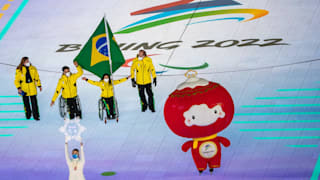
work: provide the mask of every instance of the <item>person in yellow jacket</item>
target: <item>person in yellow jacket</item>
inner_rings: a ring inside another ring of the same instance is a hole
[[[147,56],[146,52],[144,50],[140,50],[138,55],[137,56],[133,61],[131,68],[131,74],[132,86],[135,87],[138,85],[138,87],[141,105],[142,111],[144,113],[149,105],[149,109],[153,112],[155,112],[153,95],[151,83],[151,75],[153,79],[153,83],[156,87],[157,82],[156,79],[156,74],[155,69],[153,65],[152,60],[151,58]],[[146,101],[145,90],[148,96],[148,102]]]
[[[67,104],[69,112],[69,115],[70,119],[74,119],[75,117],[76,116],[81,118],[81,112],[79,104],[77,101],[77,87],[76,82],[79,77],[83,74],[83,71],[76,61],[74,61],[74,65],[76,66],[78,72],[74,74],[70,73],[70,69],[67,65],[62,68],[63,73],[61,77],[58,82],[55,93],[54,93],[50,106],[53,106],[56,99],[59,95],[62,88],[62,96],[65,100]]]
[[[104,74],[101,79],[100,81],[93,81],[85,77],[81,78],[84,80],[93,85],[97,86],[101,88],[101,96],[102,100],[106,106],[106,110],[107,116],[108,119],[112,119],[116,118],[115,115],[114,100],[113,95],[114,97],[113,90],[113,85],[116,85],[126,81],[126,80],[130,78],[130,76],[117,80],[111,80],[109,74]]]
[[[24,106],[26,118],[30,120],[32,114],[34,119],[36,120],[40,120],[39,110],[37,100],[37,87],[42,91],[41,83],[37,69],[33,66],[31,64],[28,57],[22,57],[21,61],[16,70],[15,79],[14,83],[17,89],[19,94],[22,95],[23,99]],[[30,107],[30,100],[31,102],[32,110]]]

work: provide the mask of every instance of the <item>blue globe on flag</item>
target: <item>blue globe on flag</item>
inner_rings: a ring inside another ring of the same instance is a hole
[[[98,52],[105,56],[109,56],[108,48],[107,39],[106,37],[103,37],[99,38],[96,42],[96,48]]]

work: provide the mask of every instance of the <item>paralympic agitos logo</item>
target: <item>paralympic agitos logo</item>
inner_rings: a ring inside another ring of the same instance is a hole
[[[240,22],[245,22],[257,19],[262,17],[268,14],[268,10],[258,9],[225,9],[213,10],[205,11],[209,9],[241,5],[240,3],[233,0],[214,0],[198,2],[194,2],[194,0],[182,0],[170,3],[147,8],[130,13],[133,16],[137,15],[156,14],[140,20],[130,24],[122,28],[114,34],[121,34],[130,33],[163,25],[189,19],[198,19],[204,17],[210,17],[211,19],[204,20],[193,22],[187,25],[202,23],[213,21],[228,20],[236,20]],[[234,13],[234,17],[218,18],[211,18],[212,16],[221,15],[229,15]],[[239,17],[239,14],[249,14],[253,15],[251,18]]]

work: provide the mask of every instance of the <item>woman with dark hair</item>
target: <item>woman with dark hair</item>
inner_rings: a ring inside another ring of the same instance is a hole
[[[81,151],[80,153],[78,149],[73,149],[72,152],[72,158],[69,157],[68,147],[68,143],[66,141],[65,146],[65,156],[66,160],[69,170],[69,180],[85,180],[84,173],[83,175],[83,170],[85,162],[85,159],[83,147],[83,143],[81,141],[80,145],[80,149]]]
[[[104,74],[101,79],[100,81],[93,81],[85,77],[81,78],[84,80],[93,85],[100,87],[102,92],[101,95],[102,100],[104,103],[106,108],[107,116],[108,119],[112,119],[116,118],[115,115],[114,101],[113,96],[114,96],[113,91],[113,85],[116,85],[126,81],[126,80],[130,78],[130,76],[118,80],[114,80],[112,81],[109,74]]]
[[[40,120],[40,118],[37,100],[37,87],[42,91],[41,83],[37,69],[32,65],[31,64],[28,57],[23,57],[20,62],[16,70],[15,79],[14,83],[17,89],[18,89],[18,93],[23,97],[23,100],[26,118],[30,120],[32,114],[34,119],[36,120]],[[30,100],[31,102],[31,108],[30,105]]]

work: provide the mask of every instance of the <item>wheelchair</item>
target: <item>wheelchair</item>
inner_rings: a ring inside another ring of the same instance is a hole
[[[59,98],[59,113],[61,117],[65,119],[66,118],[68,113],[70,112],[70,110],[67,104],[67,100],[61,96]],[[79,96],[77,96],[75,97],[76,101],[76,105],[78,110],[79,110],[80,114],[80,119],[82,119],[82,112],[81,107],[80,100]]]
[[[104,119],[104,123],[107,124],[107,119],[110,120],[112,120],[105,117],[106,115],[107,117],[106,110],[109,112],[109,108],[106,106],[108,106],[101,97],[98,101],[98,109],[99,111],[98,112],[99,118],[102,122]],[[119,118],[119,113],[116,100],[114,97],[114,105],[115,111],[116,121],[118,124]]]

